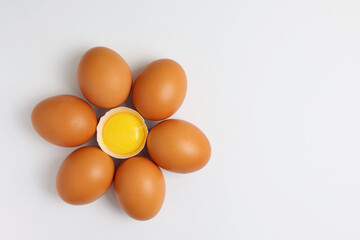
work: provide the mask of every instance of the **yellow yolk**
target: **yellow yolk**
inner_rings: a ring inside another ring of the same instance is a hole
[[[137,116],[131,112],[120,112],[110,117],[105,123],[103,127],[102,134],[103,142],[106,147],[110,150],[120,155],[126,155],[131,154],[137,151],[141,148],[144,143],[146,136],[147,132],[146,127],[141,119]]]

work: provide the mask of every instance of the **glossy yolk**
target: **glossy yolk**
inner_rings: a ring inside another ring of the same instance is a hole
[[[112,116],[108,119],[104,125],[102,134],[103,140],[104,145],[110,150],[118,154],[124,155],[133,153],[139,149],[145,140],[146,131],[146,127],[143,123],[137,116],[130,112],[121,112]]]

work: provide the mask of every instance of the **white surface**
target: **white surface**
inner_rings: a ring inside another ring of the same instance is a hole
[[[275,239],[343,239],[360,239],[360,93],[360,1],[320,0],[291,1],[267,0],[225,1],[10,1],[1,0],[0,5],[0,100],[2,126],[0,180],[1,197],[0,214],[0,239]],[[81,95],[76,83],[76,66],[84,51],[96,45],[108,46],[116,50],[127,60],[135,76],[144,65],[158,58],[173,58],[182,64],[188,74],[188,92],[184,104],[174,117],[188,120],[200,127],[209,137],[213,150],[211,162],[201,171],[186,176],[165,172],[167,191],[165,203],[159,215],[151,221],[139,222],[131,219],[118,207],[112,189],[98,201],[85,206],[72,206],[65,203],[57,196],[55,185],[56,172],[62,160],[73,150],[55,146],[42,140],[31,127],[30,116],[34,104],[47,97],[58,94]]]

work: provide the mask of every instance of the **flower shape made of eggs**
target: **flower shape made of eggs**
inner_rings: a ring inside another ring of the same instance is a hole
[[[54,144],[65,147],[75,147],[84,144],[96,134],[99,147],[81,147],[68,155],[61,165],[57,174],[56,185],[59,196],[67,203],[76,205],[85,204],[95,201],[105,193],[114,181],[115,194],[119,204],[129,216],[139,220],[147,220],[153,218],[161,209],[165,196],[165,181],[160,167],[167,170],[179,173],[188,173],[196,171],[205,166],[210,159],[211,151],[210,143],[202,131],[192,124],[183,120],[173,119],[163,120],[172,116],[180,107],[185,97],[187,85],[186,75],[182,67],[175,61],[168,59],[162,59],[152,62],[144,68],[135,81],[133,88],[132,100],[136,110],[120,106],[128,98],[132,85],[132,75],[129,67],[125,60],[117,53],[109,48],[101,47],[95,47],[86,52],[79,63],[77,75],[79,87],[86,99],[95,106],[110,109],[98,122],[95,112],[87,102],[75,96],[69,95],[61,95],[48,98],[37,104],[33,110],[31,118],[34,129],[46,140]],[[156,121],[164,120],[153,127],[149,133],[144,118]],[[152,160],[136,155],[146,146]],[[126,159],[115,172],[114,162],[112,158]]]

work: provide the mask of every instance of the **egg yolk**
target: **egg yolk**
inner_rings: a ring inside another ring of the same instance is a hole
[[[139,150],[140,147],[144,144],[146,136],[146,127],[141,119],[140,119],[134,114],[130,112],[119,112],[108,119],[104,125],[102,133],[103,141],[104,145],[110,150],[117,154],[124,155],[131,154]]]

